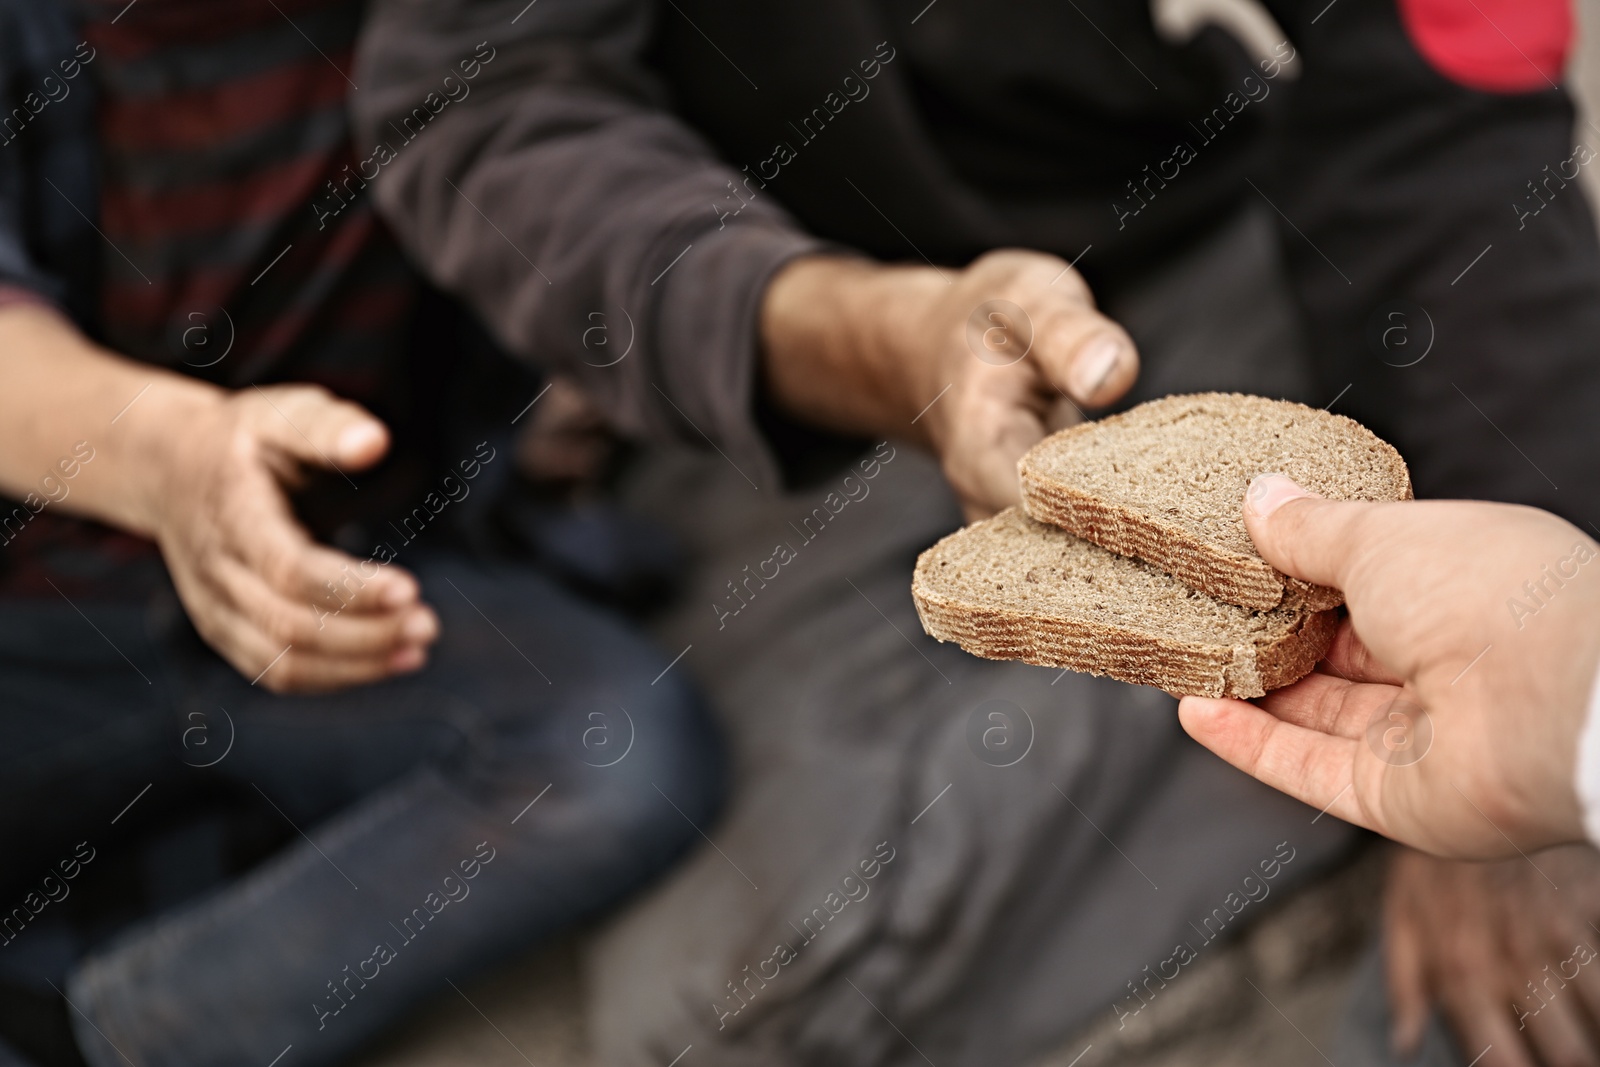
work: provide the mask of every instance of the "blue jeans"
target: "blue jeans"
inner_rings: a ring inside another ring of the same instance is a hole
[[[330,695],[277,697],[243,679],[200,643],[172,599],[154,605],[12,602],[0,609],[0,687],[10,697],[0,722],[0,846],[48,887],[94,876],[94,851],[141,815],[206,803],[221,789],[256,797],[295,831],[288,846],[222,889],[133,926],[78,962],[66,983],[79,1045],[95,1066],[191,1067],[271,1061],[292,1044],[295,1065],[334,1064],[401,1017],[409,1006],[503,956],[608,907],[669,865],[713,818],[723,791],[722,746],[683,669],[613,620],[528,569],[486,567],[437,555],[413,567],[444,625],[429,667],[407,678]],[[28,936],[26,908],[0,917],[5,943]]]

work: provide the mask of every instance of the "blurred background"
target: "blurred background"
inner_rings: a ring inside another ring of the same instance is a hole
[[[1123,1029],[1111,1019],[1076,1036],[1039,1062],[1038,1067],[1220,1067],[1238,1064],[1319,1067],[1329,1062],[1322,1052],[1354,981],[1371,981],[1371,973],[1357,973],[1357,952],[1375,928],[1384,855],[1376,846],[1338,876],[1291,897],[1276,900],[1270,915],[1253,926],[1243,938],[1203,958],[1187,979]],[[584,934],[540,950],[438,1001],[364,1060],[365,1067],[434,1067],[470,1063],[484,1067],[592,1067],[582,1020],[579,963]],[[1221,21],[1264,55],[1280,36],[1267,16],[1245,0],[1156,0],[1157,15],[1178,31],[1209,18]],[[1600,133],[1585,124],[1600,114],[1600,0],[1576,0],[1581,40],[1567,75],[1582,110],[1572,141],[1600,148]],[[1600,168],[1584,168],[1581,178],[1591,206],[1600,203]]]

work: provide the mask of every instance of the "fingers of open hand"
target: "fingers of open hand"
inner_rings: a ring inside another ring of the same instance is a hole
[[[1440,1010],[1459,1047],[1468,1058],[1483,1055],[1482,1064],[1500,1067],[1533,1067],[1558,1064],[1574,1066],[1595,1064],[1594,1054],[1570,1008],[1517,1022],[1514,997],[1523,965],[1494,940],[1496,932],[1477,915],[1463,915],[1459,926],[1435,930],[1424,950],[1435,957],[1431,965]]]
[[[375,560],[359,560],[304,537],[297,546],[263,550],[263,558],[257,560],[258,570],[283,596],[301,600],[344,615],[374,615],[404,611],[417,603],[421,591],[417,581],[410,573],[396,566],[380,566]]]
[[[253,614],[248,614],[235,605],[212,575],[200,575],[180,563],[172,567],[173,579],[187,610],[201,636],[246,679],[276,693],[320,691],[380,680],[393,674],[421,666],[426,654],[417,647],[403,660],[395,652],[376,656],[329,655],[312,649],[298,649],[288,642],[279,642]]]
[[[211,589],[199,603],[190,603],[190,612],[204,636],[243,676],[274,693],[314,693],[377,680],[420,667],[428,659],[424,643],[393,643],[391,633],[373,633],[371,620],[326,619],[319,630],[314,610],[283,601],[242,568],[228,568],[235,572],[228,580],[211,575]]]
[[[1193,738],[1232,765],[1307,804],[1359,825],[1377,829],[1350,789],[1356,759],[1362,754],[1356,740],[1282,720],[1254,705],[1243,701],[1185,696],[1179,704],[1180,723]]]
[[[1354,740],[1363,737],[1374,715],[1397,698],[1402,693],[1398,687],[1386,684],[1359,683],[1317,671],[1291,685],[1274,691],[1260,700],[1261,706],[1274,717],[1286,723],[1336,737]]]
[[[1586,1021],[1587,1006],[1579,990],[1573,988],[1555,972],[1570,949],[1548,947],[1534,931],[1524,930],[1514,938],[1512,958],[1503,977],[1511,1012],[1519,1021],[1519,1030],[1523,1040],[1538,1050],[1542,1062],[1553,1064],[1591,1065],[1600,1064],[1600,1055],[1592,1020]],[[1512,926],[1524,925],[1531,920],[1510,916]]]
[[[1507,997],[1520,1026],[1547,1063],[1600,1064],[1600,975],[1596,969],[1594,917],[1600,880],[1600,858],[1586,845],[1539,852],[1531,862],[1519,856],[1495,866],[1497,897],[1507,952],[1516,963],[1507,976]]]
[[[400,611],[416,603],[420,591],[415,578],[400,568],[358,559],[314,542],[287,511],[287,504],[276,491],[267,498],[254,501],[254,507],[242,500],[223,517],[225,555],[234,557],[262,580],[265,585],[287,600],[343,614],[372,614]]]
[[[241,616],[234,616],[231,632],[234,650],[225,656],[241,674],[268,691],[281,694],[323,692],[380,681],[391,676],[420,668],[426,660],[426,651],[415,645],[397,652],[379,656],[357,656],[325,653],[312,648],[303,648],[292,645],[274,646],[269,638]]]
[[[234,561],[223,561],[213,576],[228,602],[245,620],[276,646],[274,653],[286,646],[325,655],[364,658],[390,657],[409,646],[424,648],[438,635],[438,621],[429,607],[420,604],[401,610],[362,614],[318,607],[312,603],[283,596],[251,569]]]
[[[362,469],[377,461],[387,449],[390,437],[384,424],[361,406],[339,399],[322,387],[307,385],[263,386],[239,395],[247,413],[248,428],[267,442],[306,465],[338,469],[345,467]]]
[[[1543,977],[1547,957],[1564,955],[1571,932],[1570,904],[1521,856],[1499,864],[1464,863],[1437,859],[1407,850],[1397,853],[1391,866],[1385,901],[1389,972],[1397,1022],[1420,1038],[1422,1024],[1415,1011],[1419,998],[1434,997],[1466,1058],[1519,1067],[1595,1064],[1598,1048],[1583,1019],[1583,1003],[1558,979],[1548,986],[1554,992],[1535,997],[1529,983]]]
[[[1540,1067],[1558,1064],[1568,1067],[1592,1064],[1592,1059],[1583,1057],[1581,1046],[1576,1047],[1578,1058],[1536,1059],[1533,1047],[1538,1041],[1530,1041],[1531,1029],[1519,1031],[1498,987],[1502,977],[1491,970],[1487,975],[1463,971],[1451,976],[1449,985],[1439,992],[1440,1009],[1446,1023],[1454,1035],[1457,1046],[1469,1057],[1483,1056],[1477,1067]],[[1422,1027],[1418,1029],[1419,1038],[1427,1020],[1424,1013]]]
[[[1527,1020],[1521,1036],[1539,1052],[1539,1063],[1577,1067],[1597,1067],[1600,1063],[1600,1055],[1594,1038],[1579,1016],[1578,1002],[1559,999],[1549,1004],[1538,1016]],[[1509,1035],[1519,1035],[1508,1020],[1502,1024]]]
[[[1392,870],[1384,901],[1385,924],[1383,943],[1385,979],[1389,997],[1391,1021],[1391,1046],[1399,1056],[1411,1058],[1420,1044],[1431,1010],[1431,999],[1425,963],[1423,934],[1408,902],[1394,882],[1394,874]]]
[[[430,608],[418,603],[416,579],[390,567],[364,578],[378,567],[315,544],[282,508],[263,507],[247,512],[230,510],[206,551],[184,551],[168,555],[187,608],[203,636],[244,675],[277,692],[319,690],[371,681],[423,666],[427,647],[438,634],[438,622]]]
[[[1596,948],[1593,932],[1588,928],[1565,941],[1564,947],[1551,953],[1558,959],[1551,967],[1565,975],[1577,963],[1579,972],[1576,978],[1569,982],[1570,991],[1574,993],[1586,1024],[1586,1031],[1594,1041],[1600,1042],[1600,973],[1596,973],[1595,958],[1589,954]],[[1540,981],[1544,977],[1541,970]]]
[[[1405,849],[1395,854],[1385,892],[1385,961],[1393,1024],[1392,1040],[1397,1051],[1409,1055],[1419,1047],[1435,1000],[1460,1049],[1471,1059],[1493,1045],[1490,1061],[1510,1067],[1536,1067],[1525,1036],[1519,1036],[1506,1009],[1507,976],[1513,968],[1494,905],[1478,866],[1443,861]]]

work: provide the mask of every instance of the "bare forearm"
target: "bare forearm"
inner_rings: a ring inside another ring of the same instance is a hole
[[[216,387],[159,368],[129,361],[91,343],[66,318],[45,307],[22,305],[0,309],[0,491],[38,509],[48,505],[147,535],[154,531],[154,507],[160,495],[160,476],[177,434],[196,410],[220,398]]]
[[[845,433],[898,437],[927,445],[929,438],[913,420],[940,390],[934,352],[919,364],[908,365],[900,353],[918,325],[907,320],[907,310],[946,286],[930,268],[888,267],[864,260],[821,256],[796,259],[773,278],[763,304],[761,325],[764,372],[771,400],[785,413],[818,426]]]
[[[1017,459],[1044,435],[1061,404],[1103,405],[1123,394],[1137,375],[1138,359],[1131,337],[1096,310],[1085,282],[1060,258],[1024,250],[990,252],[961,269],[885,265],[862,259],[817,256],[795,259],[773,277],[764,296],[760,325],[764,378],[770,401],[792,417],[830,430],[912,441],[934,451],[971,518],[1018,502]]]

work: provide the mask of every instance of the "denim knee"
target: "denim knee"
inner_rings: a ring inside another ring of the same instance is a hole
[[[608,718],[589,713],[579,734],[579,761],[584,767],[575,780],[609,812],[612,831],[647,854],[674,856],[712,825],[726,796],[728,773],[724,742],[704,700],[689,683],[667,677],[650,687],[623,711]]]
[[[536,797],[541,808],[529,808],[525,818],[538,823],[559,817],[563,825],[581,826],[651,852],[676,852],[716,818],[728,786],[725,747],[705,701],[689,682],[669,674],[653,682],[666,662],[657,663],[626,656],[630,670],[561,689],[554,697],[533,691],[473,715],[462,746],[440,769],[478,806],[510,810],[522,825],[521,809]]]
[[[649,765],[657,775],[652,782],[659,794],[667,798],[679,814],[703,830],[716,819],[725,800],[729,784],[727,752],[722,733],[706,701],[690,682],[663,679],[654,698],[646,705],[652,731],[659,732],[659,748]]]

